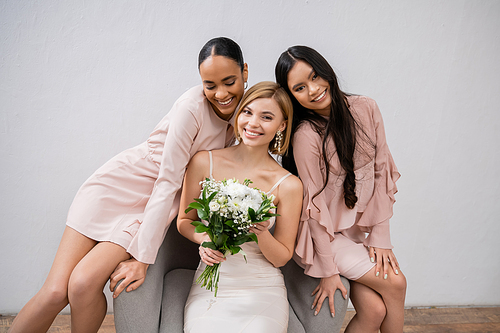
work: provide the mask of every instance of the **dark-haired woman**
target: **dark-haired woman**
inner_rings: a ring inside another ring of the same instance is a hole
[[[135,289],[143,283],[148,265],[154,263],[156,255],[170,223],[177,214],[183,175],[190,159],[197,151],[223,148],[233,139],[231,119],[243,95],[248,72],[238,45],[230,39],[221,37],[208,41],[199,54],[199,70],[203,84],[189,90],[178,99],[170,111],[155,128],[146,142],[119,154],[98,169],[80,188],[69,210],[66,227],[53,264],[48,276],[40,291],[26,304],[15,319],[9,332],[46,332],[57,314],[69,303],[71,307],[71,320],[72,332],[97,332],[106,313],[107,303],[102,290],[113,272],[111,284],[115,298],[126,286],[128,291]],[[115,269],[118,264],[131,259],[134,269]],[[116,282],[122,279],[123,283],[114,289]]]
[[[278,83],[286,89],[294,104],[294,116],[292,152],[283,158],[283,166],[298,174],[304,185],[304,202],[294,258],[297,263],[305,269],[305,274],[321,279],[314,292],[315,296],[312,307],[315,314],[319,312],[326,297],[330,299],[330,307],[333,316],[332,301],[334,292],[338,289],[346,296],[346,291],[340,280],[340,274],[351,280],[351,300],[356,310],[356,314],[344,332],[402,332],[404,319],[404,304],[406,289],[406,279],[401,271],[390,242],[389,223],[397,189],[395,183],[400,176],[387,145],[381,113],[375,101],[367,97],[344,94],[339,88],[336,76],[330,65],[317,51],[305,46],[295,46],[282,53],[276,66],[276,78]]]

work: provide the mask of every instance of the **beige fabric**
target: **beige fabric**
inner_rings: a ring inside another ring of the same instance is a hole
[[[78,192],[68,213],[67,225],[85,235],[99,241],[111,241],[124,247],[133,257],[142,262],[150,264],[154,263],[156,255],[171,221],[178,213],[181,187],[186,167],[192,156],[200,150],[221,149],[232,140],[233,134],[228,128],[229,122],[222,120],[216,115],[208,101],[204,96],[202,86],[197,86],[189,90],[178,99],[168,114],[161,120],[145,143],[120,153],[97,170],[82,186]]]

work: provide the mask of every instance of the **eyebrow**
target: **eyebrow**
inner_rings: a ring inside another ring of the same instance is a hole
[[[275,115],[274,112],[270,111],[264,111],[261,113],[268,115],[273,115],[274,116]]]
[[[275,116],[274,112],[270,111],[262,111],[263,114],[266,114]],[[244,110],[247,109],[251,111],[253,111],[252,108],[248,107],[250,106],[246,106],[245,105]]]
[[[236,75],[231,75],[229,76],[228,76],[222,79],[221,81],[226,81],[234,78],[238,78],[237,77]],[[205,80],[202,82],[207,83],[214,83],[213,81]]]
[[[292,87],[292,90],[296,89],[296,88],[304,83],[301,82],[297,84]],[[312,69],[308,76],[308,80],[311,76],[315,71],[314,70],[314,69]]]

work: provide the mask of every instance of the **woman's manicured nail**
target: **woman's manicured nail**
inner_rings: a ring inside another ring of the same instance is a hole
[[[375,261],[373,257],[370,258],[370,259],[373,264]]]
[[[314,315],[315,316],[319,313],[317,312],[319,311],[315,310]]]
[[[395,272],[397,276],[399,273],[399,272],[396,268]]]
[[[387,279],[388,275],[389,274],[385,274],[384,277],[385,281]]]
[[[376,273],[376,277],[378,277],[380,273],[380,272],[377,271]]]
[[[330,314],[332,315],[330,316],[335,317],[335,314],[333,313]]]
[[[311,309],[314,309],[314,305],[313,306],[312,304]]]

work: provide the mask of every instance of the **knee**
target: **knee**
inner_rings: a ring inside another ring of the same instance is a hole
[[[70,303],[83,300],[87,297],[91,296],[93,293],[93,285],[90,277],[85,274],[77,274],[75,271],[71,276],[69,281],[68,288],[68,298]]]
[[[394,275],[394,278],[392,282],[392,286],[395,293],[399,294],[404,296],[406,293],[407,283],[405,275],[401,272],[400,271],[398,275]]]
[[[377,299],[370,299],[368,304],[364,304],[364,306],[360,307],[355,306],[356,310],[356,317],[363,325],[366,331],[378,332],[379,329],[387,314],[387,309],[385,304],[381,297],[377,297]]]
[[[385,300],[404,301],[406,295],[406,291],[407,283],[406,278],[400,271],[398,275],[393,274],[390,279],[390,284],[388,284],[379,292]]]
[[[65,284],[47,284],[42,287],[40,292],[42,300],[45,306],[50,307],[65,307],[68,303],[68,293],[67,288]]]
[[[371,317],[368,322],[375,323],[377,323],[378,327],[382,323],[386,316],[387,312],[386,306],[383,300],[381,298],[380,301],[374,302],[371,305],[370,310],[368,315]]]

